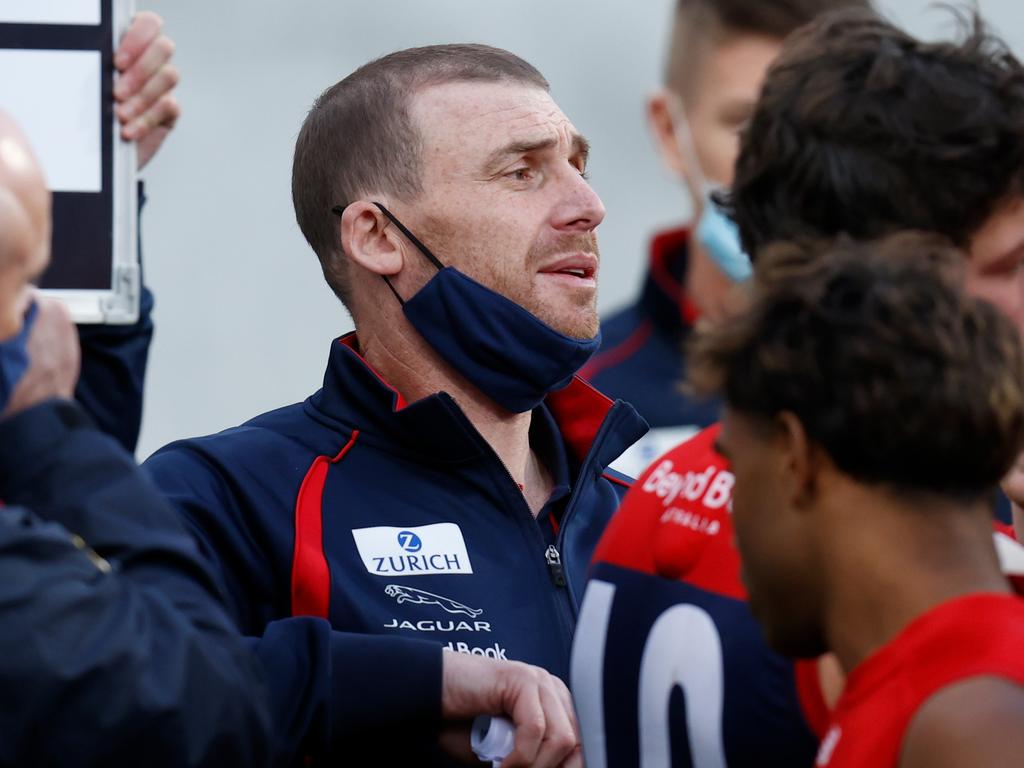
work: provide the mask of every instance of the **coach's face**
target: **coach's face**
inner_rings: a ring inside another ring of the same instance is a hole
[[[421,172],[424,190],[407,215],[407,225],[446,263],[516,302],[554,328],[576,338],[592,338],[599,331],[596,304],[599,257],[595,229],[604,218],[604,206],[586,180],[587,144],[545,90],[525,84],[486,82],[458,82],[425,88],[412,100],[411,111],[421,136]]]

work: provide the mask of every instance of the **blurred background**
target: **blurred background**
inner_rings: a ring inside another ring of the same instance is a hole
[[[141,226],[146,280],[156,295],[156,333],[151,357],[139,457],[143,458],[173,439],[218,431],[269,409],[303,399],[320,386],[331,340],[352,327],[350,319],[324,282],[318,263],[295,224],[290,196],[292,146],[305,113],[318,93],[370,59],[397,49],[442,42],[482,42],[511,50],[537,66],[549,79],[556,102],[592,143],[591,180],[609,212],[599,232],[602,255],[600,307],[603,314],[627,302],[638,289],[651,233],[687,219],[689,203],[679,183],[662,170],[645,122],[645,96],[659,85],[673,0],[598,2],[583,0],[381,0],[367,3],[322,0],[268,1],[136,0],[138,9],[153,9],[165,19],[165,32],[176,42],[183,118],[145,174],[148,199]],[[951,35],[951,16],[929,0],[875,0],[892,19],[923,37]],[[981,14],[1019,53],[1024,52],[1024,6],[1020,0],[979,0]]]

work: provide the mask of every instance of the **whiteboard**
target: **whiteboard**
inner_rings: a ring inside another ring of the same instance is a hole
[[[120,140],[120,129],[113,110],[113,50],[135,11],[131,0],[0,0],[0,108],[11,114],[28,135],[53,195],[53,236],[51,265],[39,283],[43,291],[66,302],[76,322],[121,324],[135,322],[138,316],[139,270],[136,236],[137,199],[134,145]]]

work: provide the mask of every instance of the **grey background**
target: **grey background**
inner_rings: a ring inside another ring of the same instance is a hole
[[[148,376],[140,458],[174,439],[225,429],[268,409],[303,399],[320,385],[330,340],[351,328],[351,321],[323,281],[317,262],[294,222],[290,198],[290,164],[294,138],[309,106],[319,92],[371,58],[400,48],[443,42],[483,42],[512,50],[538,67],[550,80],[554,98],[592,144],[591,178],[609,213],[599,231],[602,254],[600,306],[604,313],[628,301],[639,285],[649,236],[660,227],[684,221],[689,209],[680,184],[660,168],[644,119],[644,96],[659,84],[672,0],[486,0],[378,0],[368,3],[316,0],[214,0],[137,0],[138,7],[158,11],[177,47],[183,119],[145,174],[149,199],[143,220],[143,247],[147,280],[156,293],[156,333]],[[891,0],[881,3],[891,17],[918,33],[931,36],[950,32],[949,16],[922,0]],[[1018,0],[980,0],[982,13],[1020,52],[1024,46],[1024,14]]]

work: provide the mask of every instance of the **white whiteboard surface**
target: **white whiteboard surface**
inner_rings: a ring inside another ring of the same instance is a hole
[[[0,107],[12,115],[32,140],[33,148],[42,165],[49,188],[54,191],[102,192],[100,117],[101,60],[99,51],[78,51],[10,49],[0,51]]]
[[[100,0],[34,0],[30,3],[23,0],[0,0],[0,23],[53,24],[94,25],[100,24],[101,18]]]

